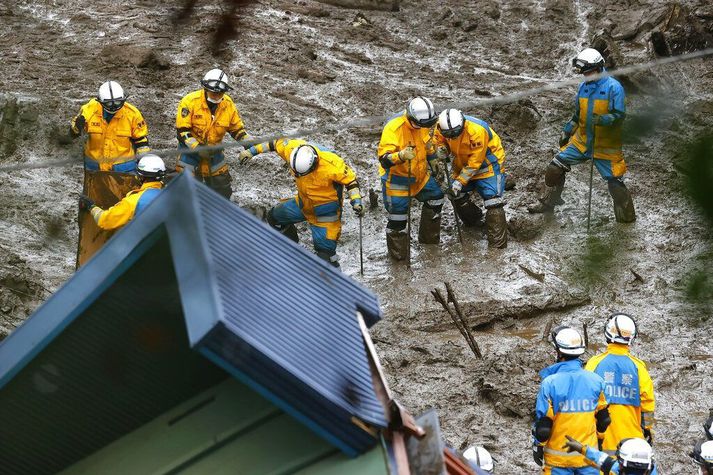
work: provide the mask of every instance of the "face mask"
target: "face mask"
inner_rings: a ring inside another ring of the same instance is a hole
[[[219,104],[223,99],[223,97],[221,97],[218,99],[213,99],[207,96],[206,98],[208,102],[215,104]]]

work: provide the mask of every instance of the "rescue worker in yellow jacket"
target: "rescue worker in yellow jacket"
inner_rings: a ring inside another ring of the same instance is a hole
[[[406,230],[409,204],[409,196],[423,202],[418,235],[419,242],[427,244],[436,244],[440,242],[440,226],[444,195],[437,182],[431,173],[436,161],[435,149],[431,137],[431,127],[436,123],[438,116],[432,103],[429,99],[419,96],[410,101],[405,112],[396,116],[387,122],[383,130],[377,152],[385,208],[389,214],[386,232],[387,249],[390,256],[397,260],[404,260],[408,255],[410,244]]]
[[[471,199],[472,192],[476,191],[483,199],[486,210],[486,229],[489,247],[503,248],[507,247],[507,223],[504,208],[505,203],[504,196],[506,178],[504,171],[505,153],[500,138],[486,122],[470,116],[464,116],[462,112],[456,109],[447,109],[441,112],[434,134],[434,142],[438,156],[453,157],[452,175],[448,178],[451,200],[458,215],[466,226],[474,226],[480,224],[483,212]]]
[[[620,441],[627,438],[644,438],[652,445],[652,429],[654,421],[655,400],[652,380],[644,362],[630,354],[630,346],[638,334],[637,325],[631,316],[623,313],[615,313],[609,317],[605,327],[605,337],[608,344],[606,351],[589,359],[584,368],[601,376],[605,383],[605,393],[609,406],[612,422],[604,437],[600,449],[610,454],[614,454]]]
[[[128,173],[135,173],[136,169],[135,156],[149,152],[148,129],[142,114],[135,106],[127,102],[123,88],[116,81],[107,81],[100,86],[98,97],[92,99],[81,107],[79,114],[71,119],[70,133],[74,138],[84,133],[88,134],[84,149],[84,162],[85,170],[94,171],[110,171]]]
[[[138,161],[137,173],[140,178],[141,184],[140,188],[129,192],[123,199],[113,206],[105,210],[96,205],[87,195],[80,195],[79,207],[89,211],[99,227],[104,230],[114,230],[122,227],[143,211],[158,195],[163,187],[162,181],[165,175],[165,165],[161,158],[153,154],[146,154]]]
[[[203,88],[192,92],[182,98],[179,104],[176,119],[176,125],[179,148],[195,149],[200,146],[215,146],[221,143],[226,133],[230,134],[236,141],[247,139],[248,135],[233,99],[226,92],[233,89],[229,84],[229,78],[225,72],[219,69],[212,69],[206,73],[201,82]],[[198,179],[228,199],[232,196],[231,177],[223,150],[180,154],[176,170],[190,172]]]
[[[337,242],[341,234],[341,222],[343,193],[346,186],[352,208],[358,217],[363,216],[364,210],[360,191],[355,172],[334,152],[323,147],[297,139],[278,139],[273,141],[254,145],[239,154],[240,163],[244,164],[254,156],[265,152],[275,152],[288,163],[295,178],[298,193],[294,198],[284,201],[270,210],[267,217],[268,223],[294,241],[298,242],[297,230],[293,224],[305,221],[309,223],[312,233],[313,245],[317,255],[331,263],[334,267],[340,267],[336,253]]]
[[[584,81],[580,85],[575,104],[575,111],[571,120],[565,124],[559,144],[561,149],[548,166],[545,173],[545,194],[539,198],[540,203],[529,208],[529,212],[538,213],[550,211],[557,205],[562,204],[561,195],[564,185],[566,172],[570,171],[571,166],[592,160],[600,174],[607,182],[609,192],[613,200],[616,222],[627,223],[635,221],[635,212],[632,197],[623,180],[623,176],[627,169],[622,152],[622,125],[626,114],[625,99],[625,92],[621,84],[613,77],[604,77],[596,80],[591,77],[605,71],[605,62],[599,51],[587,47],[573,59],[573,65],[576,71],[584,75]]]
[[[532,430],[533,440],[533,453],[536,463],[544,467],[542,473],[546,475],[598,475],[598,469],[590,467],[582,454],[568,452],[562,449],[566,442],[565,435],[570,434],[587,446],[596,446],[599,435],[605,432],[610,422],[603,378],[583,369],[579,358],[585,351],[584,339],[577,330],[561,325],[552,331],[551,338],[557,354],[557,363],[541,371],[539,375],[543,378],[536,402],[536,415]]]

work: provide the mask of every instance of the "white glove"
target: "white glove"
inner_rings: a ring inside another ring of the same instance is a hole
[[[463,187],[463,185],[460,181],[456,179],[455,181],[454,179],[451,185],[451,191],[453,195],[457,196],[461,191]]]

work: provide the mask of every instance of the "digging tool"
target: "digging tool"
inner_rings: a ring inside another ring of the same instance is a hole
[[[364,274],[363,251],[363,216],[359,216],[359,238],[360,260],[360,273],[362,277]]]
[[[454,199],[450,201],[453,209],[455,222],[457,231],[458,239],[461,245],[463,245],[463,241],[462,236],[460,223],[457,211],[455,206],[455,196]],[[442,160],[444,167],[444,171],[446,175],[446,179],[448,187],[448,191],[449,193],[452,185],[452,180],[448,166],[447,157]]]

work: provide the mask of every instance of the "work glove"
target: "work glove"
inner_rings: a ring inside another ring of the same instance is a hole
[[[707,440],[713,440],[713,409],[710,410],[710,415],[709,417],[704,424],[704,429],[706,436]]]
[[[459,195],[463,187],[463,184],[457,179],[452,182],[450,189],[452,195],[455,196]]]
[[[449,160],[450,154],[448,148],[445,146],[439,146],[436,150],[436,155],[438,159],[447,162],[451,161]]]
[[[240,165],[244,165],[248,163],[254,156],[252,152],[248,149],[245,149],[239,153],[238,158]]]
[[[413,160],[416,156],[415,152],[414,147],[410,146],[405,148],[398,152],[398,156],[400,160],[404,162]]]
[[[363,217],[364,215],[364,208],[362,204],[362,201],[359,197],[351,202],[351,206],[357,217]]]
[[[79,203],[79,209],[82,210],[89,210],[93,207],[95,206],[95,202],[87,196],[83,194],[80,194]]]
[[[653,446],[653,433],[652,429],[648,428],[644,428],[643,430],[643,434],[644,438],[649,444],[649,445]]]
[[[564,131],[563,131],[560,136],[559,143],[560,148],[566,146],[569,142],[571,135]]]
[[[567,441],[562,448],[567,450],[567,452],[573,452],[582,453],[584,445],[570,436],[565,434]]]
[[[538,466],[543,466],[544,447],[542,446],[533,445],[533,458],[535,462]]]

